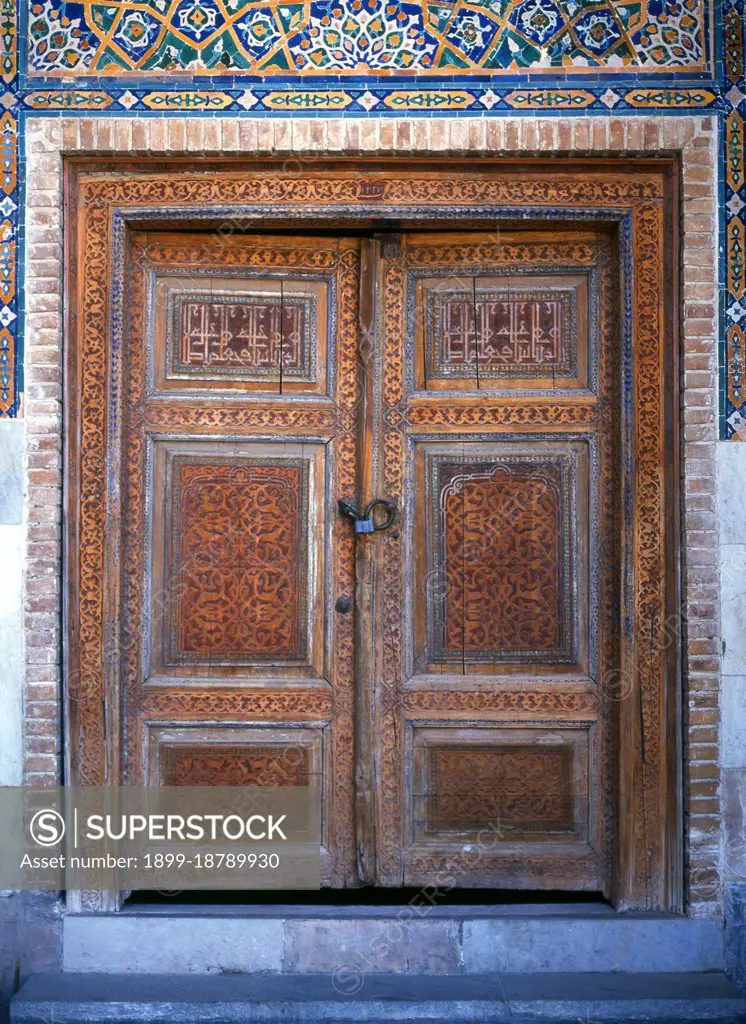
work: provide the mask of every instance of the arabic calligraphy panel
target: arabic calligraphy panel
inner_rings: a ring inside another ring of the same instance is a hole
[[[152,378],[154,391],[217,389],[322,394],[328,392],[327,369],[329,345],[333,343],[334,322],[329,300],[332,281],[315,275],[246,277],[169,275],[157,273],[153,282],[155,313],[154,364]]]
[[[412,277],[415,387],[426,390],[455,390],[535,388],[588,388],[589,360],[589,276],[576,274],[528,275],[465,275],[455,270],[443,270],[439,276]]]

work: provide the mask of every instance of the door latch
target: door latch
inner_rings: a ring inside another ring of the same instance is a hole
[[[390,527],[393,523],[396,512],[396,503],[383,499],[372,500],[361,513],[352,500],[340,499],[338,505],[340,514],[349,516],[353,521],[356,534],[369,534],[382,531]],[[373,512],[376,507],[384,508],[386,514],[384,519],[377,524],[373,517]]]

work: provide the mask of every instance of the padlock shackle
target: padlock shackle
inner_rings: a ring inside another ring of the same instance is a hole
[[[383,531],[393,524],[396,513],[396,503],[385,499],[375,499],[369,503],[362,512],[358,510],[354,501],[347,499],[339,499],[338,504],[339,513],[353,520],[356,534],[363,534]],[[380,506],[386,509],[386,517],[384,521],[377,525],[373,519],[373,510]]]

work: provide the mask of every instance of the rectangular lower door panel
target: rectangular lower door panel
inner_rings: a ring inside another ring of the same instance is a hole
[[[163,726],[153,725],[147,729],[147,779],[149,785],[184,786],[242,786],[295,787],[312,786],[318,789],[321,798],[322,876],[327,883],[331,876],[330,829],[330,797],[331,775],[329,761],[331,754],[329,729],[326,724],[288,723],[284,725]]]
[[[541,727],[518,723],[479,725],[448,722],[427,724],[410,721],[407,725],[408,758],[412,774],[406,826],[405,877],[407,884],[424,884],[428,874],[437,875],[449,861],[457,884],[501,888],[509,879],[511,886],[531,888],[534,870],[550,876],[559,857],[563,878],[572,880],[572,888],[598,889],[603,868],[593,852],[598,837],[589,835],[599,824],[589,769],[589,750],[593,740],[593,727]]]

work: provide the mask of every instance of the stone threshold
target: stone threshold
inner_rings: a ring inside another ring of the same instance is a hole
[[[362,974],[381,973],[464,976],[497,971],[510,974],[606,971],[636,973],[721,971],[724,965],[723,922],[663,915],[617,914],[610,910],[604,914],[508,914],[452,913],[466,908],[441,908],[440,914],[397,908],[364,908],[365,914],[346,908],[297,908],[273,907],[261,913],[209,913],[207,908],[190,908],[187,913],[162,908],[106,914],[69,914],[63,921],[63,970],[73,972],[216,974],[234,973],[311,974],[347,967]]]

